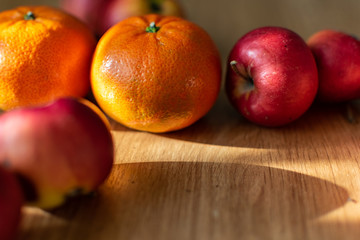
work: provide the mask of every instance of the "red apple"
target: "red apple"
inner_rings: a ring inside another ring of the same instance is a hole
[[[31,205],[47,209],[59,206],[69,197],[80,194],[85,194],[93,191],[104,181],[109,174],[113,163],[113,141],[107,120],[93,104],[84,100],[79,100],[71,98],[61,99],[42,107],[19,109],[7,112],[0,116],[0,164],[5,164],[24,179],[27,183],[25,189],[27,202]]]
[[[100,36],[112,26],[124,19],[133,16],[146,15],[144,14],[155,13],[164,15],[183,16],[182,9],[176,0],[62,0],[61,3],[62,8],[84,21],[91,27],[98,36]]]
[[[20,220],[21,208],[23,201],[23,197],[22,192],[15,175],[0,167],[0,240],[11,240],[15,239],[19,224]]]
[[[318,80],[316,64],[314,59],[310,50],[302,38],[297,34],[287,29],[276,27],[264,27],[251,31],[238,40],[231,52],[228,59],[228,66],[226,82],[226,89],[228,97],[233,105],[244,117],[253,122],[265,126],[280,126],[291,122],[300,117],[309,108],[313,101],[317,92],[318,86]]]
[[[324,30],[314,34],[314,35],[309,38],[308,44],[314,55],[318,67],[319,81],[319,87],[318,96],[319,100],[327,102],[340,102],[360,98],[360,42],[354,37],[344,33],[331,30]]]

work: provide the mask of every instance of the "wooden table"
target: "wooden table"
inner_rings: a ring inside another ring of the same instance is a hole
[[[359,158],[360,128],[359,124],[349,123],[346,117],[346,105],[330,106],[316,105],[298,121],[285,127],[277,128],[262,128],[247,122],[235,112],[222,95],[216,105],[208,115],[193,126],[178,132],[163,134],[153,134],[129,130],[118,124],[113,124],[113,133],[116,143],[116,164],[108,181],[102,186],[97,195],[76,200],[52,212],[29,208],[25,209],[25,215],[19,240],[45,239],[49,240],[78,239],[100,240],[115,239],[177,239],[181,240],[188,239],[205,240],[214,239],[277,239],[359,239],[360,233],[360,177]]]
[[[114,122],[112,131],[116,145],[116,164],[110,177],[94,196],[83,197],[70,202],[61,208],[48,212],[33,208],[24,208],[23,220],[18,240],[111,240],[116,239],[139,240],[225,240],[240,239],[247,240],[260,239],[289,240],[360,239],[360,124],[347,121],[347,104],[327,106],[316,104],[299,120],[287,126],[279,128],[263,128],[247,122],[231,107],[222,91],[213,109],[201,120],[187,129],[167,134],[154,134],[130,130]],[[339,29],[356,34],[360,34],[360,3],[356,1],[343,1],[331,0],[326,2],[310,0],[239,1],[233,0],[181,0],[189,19],[204,27],[211,35],[219,47],[224,62],[233,44],[241,35],[254,28],[266,25],[276,25],[290,28],[305,38],[316,31],[325,28]],[[19,4],[20,0],[8,0],[0,4],[3,9]],[[355,119],[360,119],[360,103],[354,103]],[[58,4],[50,0],[32,2]]]

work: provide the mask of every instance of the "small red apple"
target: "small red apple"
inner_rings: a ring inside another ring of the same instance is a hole
[[[31,205],[47,209],[56,207],[62,204],[68,197],[93,191],[104,181],[109,174],[113,163],[113,143],[111,133],[105,118],[93,104],[84,100],[79,100],[71,98],[65,98],[41,107],[19,109],[7,112],[0,116],[0,164],[5,164],[20,176],[28,183],[25,187],[25,195],[27,202]]]
[[[153,13],[165,15],[169,15],[183,17],[183,12],[179,4],[176,0],[63,0],[60,2],[63,9],[87,23],[99,37],[109,29],[109,28],[125,18]]]
[[[233,105],[244,117],[253,122],[265,126],[280,126],[291,122],[300,117],[309,108],[313,101],[317,92],[318,86],[318,80],[316,64],[314,59],[310,50],[302,38],[297,34],[287,29],[278,27],[262,27],[254,30],[248,33],[238,40],[231,52],[228,59],[228,67],[226,81],[226,89],[228,97]]]
[[[20,220],[21,209],[23,201],[23,197],[21,189],[19,184],[14,174],[0,167],[0,240],[11,240],[15,239],[17,232]]]
[[[319,100],[326,102],[340,102],[360,98],[360,42],[355,37],[341,32],[330,30],[324,30],[314,34],[314,35],[309,38],[308,44],[314,55],[318,67],[319,81],[319,87],[318,96]]]

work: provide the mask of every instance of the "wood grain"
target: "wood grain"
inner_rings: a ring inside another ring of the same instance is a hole
[[[116,164],[110,177],[95,195],[74,199],[61,208],[48,212],[34,208],[23,208],[23,219],[18,240],[103,240],[114,239],[143,240],[200,240],[265,239],[282,240],[359,239],[360,233],[360,157],[360,124],[347,121],[347,105],[343,104],[328,106],[316,104],[299,120],[287,126],[279,128],[263,128],[247,122],[231,107],[222,91],[216,104],[209,114],[191,127],[180,131],[164,134],[154,134],[130,130],[113,122],[112,131],[116,145]],[[189,19],[206,29],[218,45],[223,62],[235,41],[246,32],[254,28],[266,25],[274,25],[288,27],[306,38],[316,31],[325,28],[337,29],[359,35],[360,3],[354,0],[336,1],[303,0],[246,1],[226,0],[222,1],[208,0],[181,0]],[[5,0],[0,3],[0,10],[28,3],[20,0]],[[354,119],[360,119],[360,102],[354,102]],[[34,1],[30,4],[50,4],[56,6],[58,1],[42,0]]]
[[[222,94],[214,108],[207,116],[191,127],[174,133],[156,134],[134,131],[113,122],[113,135],[116,142],[116,164],[109,179],[96,195],[74,200],[65,206],[50,212],[29,208],[24,209],[25,215],[19,239],[70,239],[205,239],[357,239],[360,233],[359,182],[359,159],[360,125],[347,122],[345,105],[330,106],[316,105],[304,116],[294,123],[282,128],[262,128],[247,122],[234,111]]]

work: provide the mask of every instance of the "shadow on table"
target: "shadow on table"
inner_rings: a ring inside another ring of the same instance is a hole
[[[263,149],[295,149],[304,150],[314,148],[318,148],[322,145],[335,146],[341,146],[349,143],[354,142],[354,138],[360,138],[359,124],[349,122],[346,117],[348,108],[346,104],[327,104],[315,103],[305,114],[295,121],[287,125],[280,127],[263,127],[250,122],[243,117],[231,106],[223,92],[214,106],[207,115],[192,125],[184,129],[169,133],[153,134],[165,138],[206,144],[211,145]],[[112,120],[113,133],[116,135],[125,133],[131,131],[136,134],[138,131],[127,128]],[[360,103],[354,106],[354,118],[357,119],[360,111]]]
[[[20,239],[48,239],[88,239],[200,239],[275,239],[280,236],[284,239],[307,239],[309,222],[346,204],[349,196],[345,188],[324,180],[295,172],[269,167],[241,164],[178,162],[150,162],[148,163],[132,163],[115,165],[111,176],[96,196],[74,199],[64,206],[51,212],[53,218],[62,219],[67,222],[67,227],[62,226],[58,231],[50,226],[37,226],[37,223],[22,233]],[[326,236],[326,225],[321,225],[311,231],[318,231]]]
[[[330,144],[338,145],[347,143],[353,141],[353,137],[360,137],[359,125],[355,123],[350,123],[346,118],[347,108],[347,104],[338,104],[328,105],[316,103],[302,116],[295,121],[287,125],[280,127],[261,127],[246,120],[226,101],[225,96],[221,96],[211,111],[203,118],[191,126],[179,131],[161,134],[159,135],[167,138],[214,145],[224,146],[254,148],[277,149],[299,148],[305,149],[320,145],[318,143],[326,141]]]

